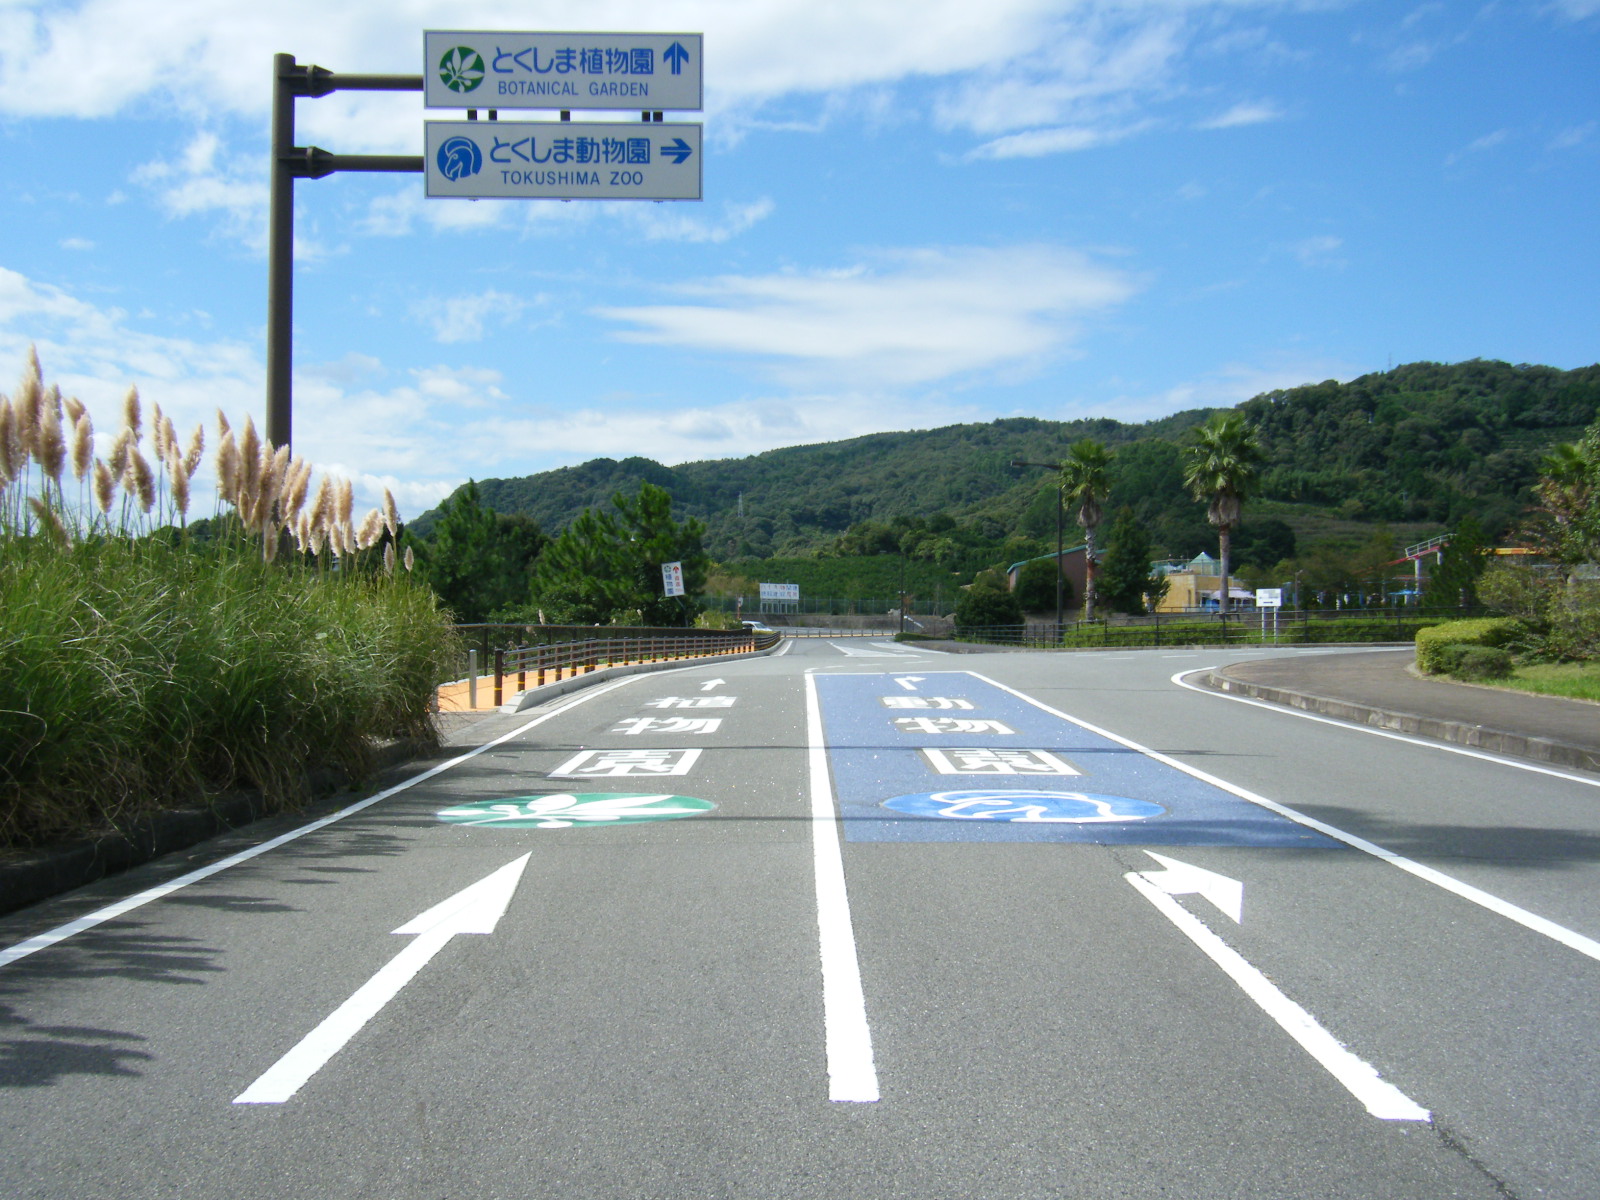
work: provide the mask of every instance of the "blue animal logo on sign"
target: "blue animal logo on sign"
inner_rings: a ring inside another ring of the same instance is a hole
[[[437,155],[438,166],[441,173],[448,180],[455,181],[478,174],[483,166],[483,154],[476,142],[464,136],[452,136],[441,145]]]
[[[1034,824],[1084,824],[1137,821],[1160,815],[1167,810],[1152,802],[1117,796],[1082,792],[1021,790],[1011,789],[949,791],[901,796],[882,802],[883,807],[912,816],[957,820]]]

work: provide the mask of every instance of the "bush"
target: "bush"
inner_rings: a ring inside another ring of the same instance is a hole
[[[1436,658],[1442,668],[1440,672],[1461,680],[1478,680],[1507,678],[1512,674],[1513,666],[1511,655],[1506,650],[1492,646],[1451,643],[1439,648]]]
[[[1459,645],[1501,648],[1514,641],[1523,631],[1523,623],[1513,618],[1477,618],[1432,625],[1419,630],[1415,637],[1417,666],[1425,674],[1449,673],[1442,654],[1446,647]]]
[[[962,593],[956,607],[955,622],[957,637],[972,630],[1000,626],[1019,626],[1023,623],[1022,611],[1014,595],[1007,590],[982,584],[976,584]]]

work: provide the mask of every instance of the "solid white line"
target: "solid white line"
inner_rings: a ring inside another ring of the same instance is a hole
[[[1055,709],[1019,691],[973,672],[975,676],[1046,712],[1106,738],[1182,772],[1372,856],[1589,957],[1600,962],[1600,943],[1583,935],[1464,882],[1354,835],[1099,727]],[[1525,766],[1500,759],[1489,759],[1502,765]]]
[[[1219,967],[1374,1116],[1386,1120],[1428,1121],[1431,1114],[1381,1078],[1375,1068],[1339,1044],[1313,1016],[1283,992],[1197,918],[1136,871],[1123,876]]]
[[[880,1095],[843,867],[839,831],[815,678],[810,672],[806,676],[808,751],[815,878],[823,985],[825,1040],[830,1101],[839,1102],[877,1102]]]
[[[209,877],[346,818],[465,762],[482,753],[516,737],[552,718],[619,687],[648,677],[634,674],[583,692],[575,698],[538,716],[504,735],[345,808],[274,838],[20,942],[0,951],[0,968]]]
[[[448,923],[441,923],[413,940],[349,998],[233,1101],[237,1104],[284,1103],[319,1070],[453,938],[456,932]]]

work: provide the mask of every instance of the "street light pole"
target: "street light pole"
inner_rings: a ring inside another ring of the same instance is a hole
[[[1064,618],[1063,560],[1064,551],[1063,532],[1064,486],[1058,482],[1057,509],[1056,517],[1057,551],[1055,560],[1056,574],[1056,629],[1057,641],[1062,637]],[[1063,468],[1061,463],[1037,463],[1020,460],[1012,460],[1010,464],[1013,468],[1033,466],[1059,472]]]

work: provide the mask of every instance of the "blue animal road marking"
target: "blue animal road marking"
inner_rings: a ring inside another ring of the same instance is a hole
[[[968,672],[926,672],[911,691],[895,673],[819,674],[815,676],[835,790],[847,842],[1049,841],[1099,844],[1337,848],[1333,840],[1048,711]],[[939,709],[962,719],[904,721],[904,705],[885,701],[908,694],[940,699]]]

